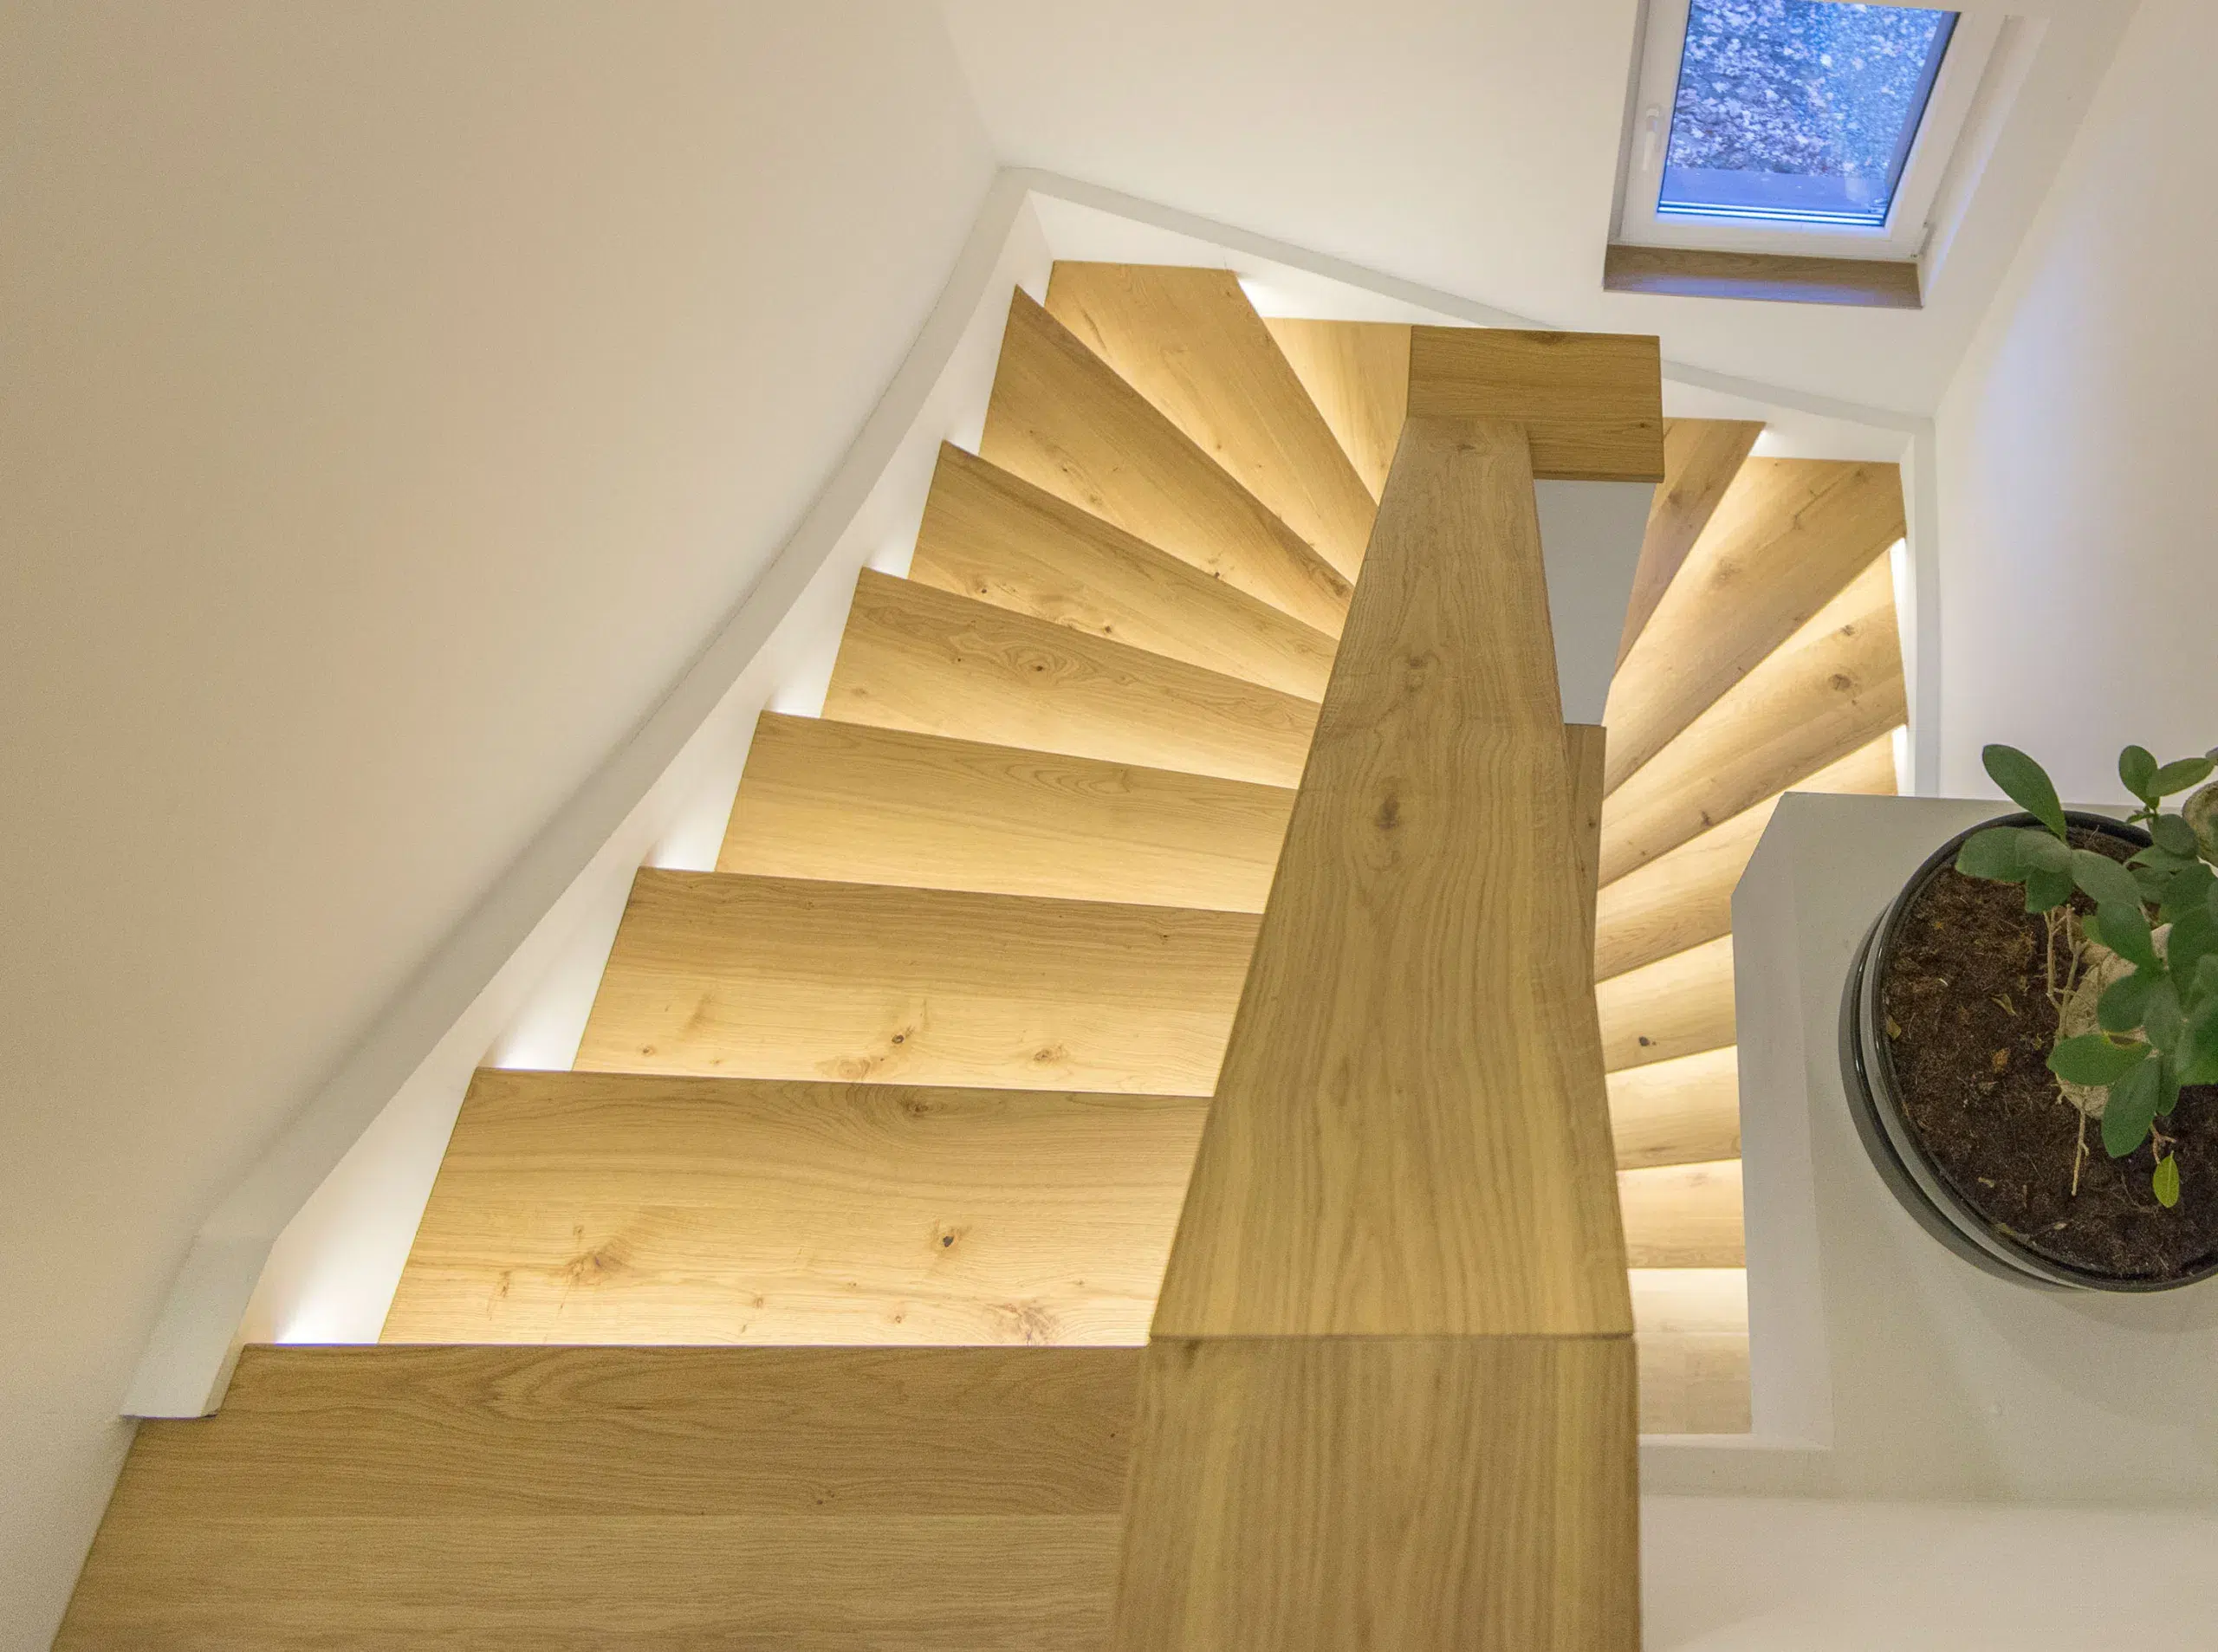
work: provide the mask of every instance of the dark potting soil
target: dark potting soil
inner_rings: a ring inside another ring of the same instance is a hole
[[[2024,911],[2022,889],[1968,878],[1948,867],[1925,884],[1899,924],[1881,985],[1896,1085],[1905,1118],[1949,1185],[1995,1228],[2053,1260],[2116,1279],[2160,1281],[2190,1274],[2218,1252],[2218,1085],[2185,1088],[2170,1118],[2156,1121],[2179,1159],[2181,1200],[2169,1211],[2157,1203],[2150,1185],[2156,1158],[2153,1141],[2116,1162],[2102,1148],[2098,1120],[2085,1121],[2086,1151],[2072,1192],[2081,1118],[2045,1065],[2059,1022],[2045,987],[2045,920]],[[2114,838],[2074,830],[2074,843],[2124,859],[2132,851]]]

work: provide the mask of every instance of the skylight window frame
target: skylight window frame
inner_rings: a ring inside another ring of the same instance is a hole
[[[1688,25],[1690,0],[1649,0],[1622,164],[1617,241],[1635,245],[1708,250],[1898,260],[1916,259],[1928,239],[1932,213],[2003,26],[2002,13],[1981,5],[1959,3],[1921,8],[1953,10],[1959,14],[1883,225],[1816,222],[1773,222],[1657,210]]]

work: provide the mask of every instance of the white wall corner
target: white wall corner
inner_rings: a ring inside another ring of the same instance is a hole
[[[1605,712],[1656,484],[1647,483],[1542,480],[1535,487],[1548,605],[1565,722],[1600,725]]]

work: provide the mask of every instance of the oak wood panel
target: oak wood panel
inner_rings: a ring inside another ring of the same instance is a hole
[[[1664,438],[1664,478],[1652,500],[1617,659],[1621,665],[1764,429],[1761,421],[1665,419]]]
[[[1618,1181],[1629,1263],[1634,1268],[1736,1268],[1745,1266],[1742,1231],[1742,1184],[1741,1160],[1730,1157],[1721,1161],[1620,1170]]]
[[[1612,1071],[1717,1048],[1735,1043],[1732,940],[1728,935],[1599,983],[1595,989],[1607,1067]]]
[[[1351,594],[1347,580],[1041,306],[1021,290],[1015,294],[979,447],[979,456],[1330,635],[1338,635]]]
[[[1920,265],[1914,260],[1850,259],[1612,243],[1606,249],[1603,281],[1604,290],[1663,295],[1826,304],[1862,308],[1922,308]]]
[[[1001,895],[645,869],[637,875],[575,1062],[583,1070],[1193,1095],[1210,1094],[1258,924],[1248,914],[1037,899]]]
[[[1374,499],[1382,494],[1407,413],[1411,334],[1408,324],[1266,318],[1264,324]]]
[[[1376,506],[1349,459],[1229,269],[1060,262],[1053,269],[1045,307],[1337,570],[1352,579],[1361,564]]]
[[[1286,787],[1299,781],[1317,713],[1315,703],[926,586],[865,570],[859,580],[826,698],[826,714],[840,720]]]
[[[1890,569],[1883,556],[1611,794],[1605,805],[1601,878],[1605,885],[1796,781],[1865,746],[1905,720],[1906,704]]]
[[[1741,1141],[1736,1046],[1727,1046],[1612,1072],[1607,1080],[1617,1165],[1622,1169],[1739,1157]]]
[[[1206,1105],[1202,1099],[699,1079],[648,1075],[482,1071],[466,1097],[385,1325],[384,1341],[749,1344],[1131,1344],[1145,1340]]]
[[[1702,534],[1613,677],[1605,720],[1612,734],[1608,785],[1613,789],[1800,628],[1904,534],[1898,466],[1800,459],[1753,458],[1743,463]]]
[[[1640,1383],[1640,1424],[1643,1434],[1748,1434],[1751,1426],[1746,1273],[1739,1268],[1635,1269],[1630,1276],[1635,1310]]]
[[[1730,897],[1783,793],[1764,800],[1623,877],[1601,891],[1599,904],[1597,977],[1606,978],[1725,934],[1731,929]],[[1897,788],[1891,732],[1795,783],[1791,790],[1891,795]]]
[[[1303,1338],[1158,1339],[1145,1354],[1136,1462],[1112,1644],[1120,1652],[1635,1652],[1639,1638],[1634,1347],[1624,1338]]]
[[[915,580],[1312,700],[1321,699],[1333,655],[1333,639],[1185,561],[1156,549],[1114,525],[957,448],[943,445],[908,576]]]
[[[142,1423],[56,1644],[66,1649],[554,1648],[935,1649],[1097,1649],[1104,1640],[1135,1394],[1138,1351],[390,1348],[247,1350],[223,1411],[205,1420]]]
[[[1522,435],[1512,428],[1412,418],[1405,430],[1293,820],[1169,1267],[1155,1336],[1605,1332],[1629,1330],[1591,973],[1566,826],[1571,810],[1531,483]]]
[[[1270,884],[1294,797],[1289,789],[833,721],[764,713],[757,724],[717,869],[721,871],[1260,913]]]
[[[1661,482],[1664,473],[1659,345],[1654,336],[1449,327],[1416,327],[1411,333],[1409,418],[1506,421],[1521,425],[1529,439],[1534,476],[1541,479]]]
[[[1600,848],[1600,821],[1607,735],[1606,729],[1599,725],[1566,724],[1566,770],[1571,807],[1570,841],[1586,943],[1591,953],[1596,940],[1596,899]]]

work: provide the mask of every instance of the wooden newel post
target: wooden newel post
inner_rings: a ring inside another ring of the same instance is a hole
[[[1634,1652],[1638,1644],[1637,1434],[1632,1329],[1592,978],[1592,885],[1582,878],[1533,481],[1661,477],[1660,379],[1654,339],[1416,328],[1409,414],[1355,594],[1170,1261],[1146,1359],[1112,1644],[1121,1651]]]

